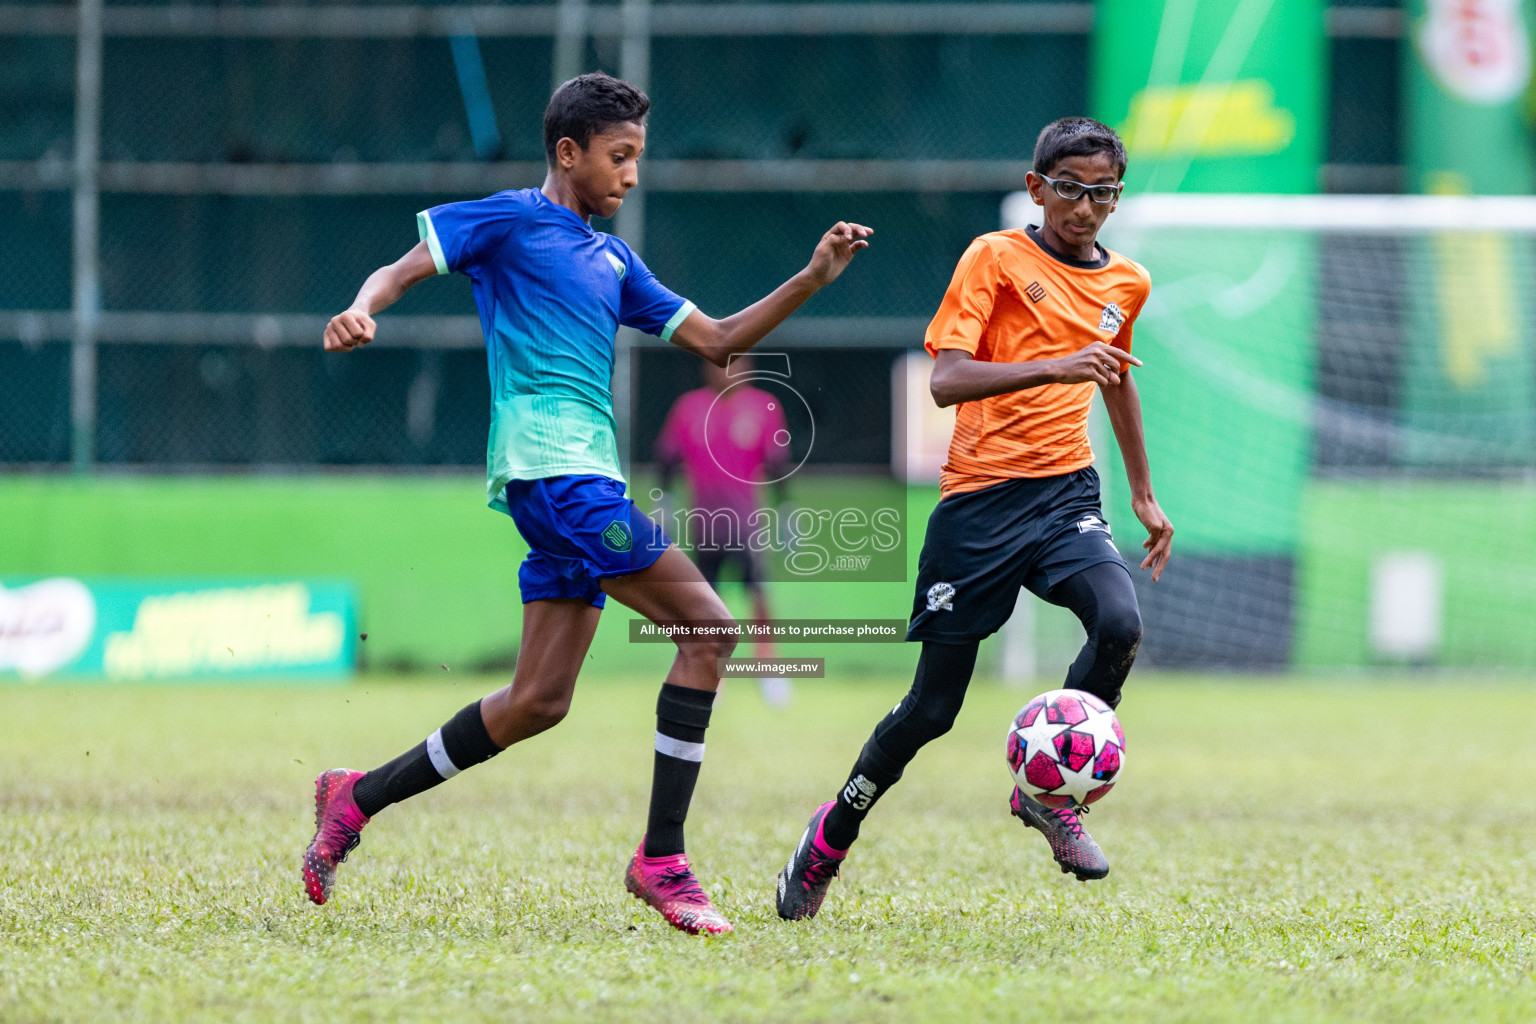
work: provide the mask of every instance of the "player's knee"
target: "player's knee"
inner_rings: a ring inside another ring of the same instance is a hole
[[[933,716],[923,718],[918,724],[924,742],[931,742],[947,734],[952,728],[954,721],[954,717]]]
[[[927,700],[916,703],[908,717],[908,721],[911,727],[920,734],[925,742],[931,741],[944,735],[951,730],[958,714],[959,706],[945,702]]]
[[[678,648],[681,656],[706,662],[712,665],[719,659],[729,658],[735,650],[738,642],[738,637],[728,630],[723,629],[718,635],[686,640],[678,638]],[[728,619],[717,624],[723,628],[736,624]],[[711,621],[710,626],[718,625]]]
[[[1129,663],[1135,656],[1143,635],[1143,625],[1137,608],[1129,607],[1111,610],[1101,610],[1097,631],[1097,640],[1101,650],[1113,651]]]
[[[1127,677],[1136,658],[1142,636],[1142,625],[1138,611],[1133,607],[1101,619],[1094,676],[1096,684],[1085,687],[1105,700],[1112,709],[1118,705],[1121,695],[1121,686]]]
[[[559,696],[540,699],[529,706],[528,715],[530,722],[540,731],[549,729],[560,723],[567,715],[570,705],[570,696]]]
[[[530,692],[514,696],[512,711],[529,735],[550,729],[561,722],[570,710],[571,694],[567,688],[564,692]]]

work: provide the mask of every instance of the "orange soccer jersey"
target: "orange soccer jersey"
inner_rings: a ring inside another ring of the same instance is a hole
[[[1032,230],[1009,230],[979,236],[964,253],[926,336],[925,347],[932,356],[942,349],[961,349],[980,361],[1019,362],[1062,357],[1098,339],[1129,352],[1133,323],[1150,293],[1150,276],[1138,263],[1101,247],[1103,258],[1092,263],[1067,259],[1046,249]],[[1052,384],[960,404],[941,484],[942,495],[977,490],[1011,478],[1057,476],[1084,468],[1094,462],[1086,427],[1095,385],[1090,383]]]

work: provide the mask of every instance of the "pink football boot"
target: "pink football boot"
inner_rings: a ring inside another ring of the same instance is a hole
[[[656,857],[643,856],[644,842],[643,838],[627,869],[625,883],[629,892],[658,911],[672,926],[690,934],[720,934],[733,932],[733,926],[715,909],[692,873],[686,854]]]
[[[316,832],[302,859],[302,874],[308,899],[319,905],[326,903],[334,885],[337,867],[359,843],[361,829],[371,820],[362,814],[353,797],[353,786],[365,773],[344,769],[333,769],[322,773],[316,780]]]

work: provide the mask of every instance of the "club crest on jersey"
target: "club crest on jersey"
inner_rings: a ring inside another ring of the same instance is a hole
[[[928,611],[953,611],[952,604],[955,595],[955,589],[950,583],[940,582],[935,584],[928,589],[926,599]]]
[[[1117,335],[1125,319],[1124,313],[1116,303],[1111,302],[1103,308],[1098,329],[1109,333],[1113,335]]]
[[[611,252],[605,250],[604,254],[621,281],[624,278],[626,270],[624,263]]]
[[[622,521],[614,520],[602,531],[601,536],[604,543],[610,550],[617,552],[628,552],[632,546],[632,537],[628,525]]]

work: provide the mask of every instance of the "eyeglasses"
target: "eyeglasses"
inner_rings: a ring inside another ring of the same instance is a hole
[[[1061,198],[1071,201],[1077,200],[1086,192],[1094,203],[1107,204],[1115,200],[1123,188],[1123,183],[1096,185],[1090,185],[1070,179],[1056,179],[1036,172]]]

